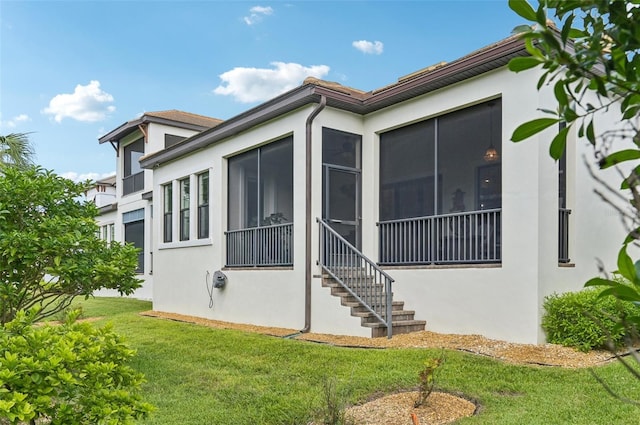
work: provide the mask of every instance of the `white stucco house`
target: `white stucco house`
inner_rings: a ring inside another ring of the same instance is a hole
[[[97,219],[102,239],[133,243],[140,250],[137,273],[144,284],[131,296],[142,299],[152,299],[152,293],[154,266],[153,249],[154,240],[152,207],[153,203],[153,171],[140,168],[139,157],[168,148],[195,134],[219,124],[222,120],[176,110],[148,112],[137,118],[127,122],[98,139],[100,143],[110,143],[116,152],[116,175],[110,178],[98,181],[93,189],[87,194],[87,198],[96,202],[100,214]],[[115,291],[103,290],[94,294],[102,296],[117,295]]]
[[[85,192],[85,199],[89,202],[93,202],[98,209],[99,214],[96,219],[99,229],[99,237],[109,242],[115,240],[115,223],[117,214],[116,187],[116,176],[114,175],[96,181],[94,185]]]
[[[518,145],[509,140],[517,125],[541,115],[538,108],[553,108],[555,103],[551,87],[537,91],[538,69],[516,74],[505,68],[510,58],[527,54],[520,39],[511,37],[451,62],[425,68],[382,88],[367,92],[311,78],[296,88],[176,144],[165,146],[130,122],[99,140],[115,144],[125,171],[139,158],[145,186],[130,194],[122,192],[134,170],[118,173],[118,220],[130,224],[129,215],[138,210],[145,223],[145,273],[151,270],[149,252],[153,251],[153,309],[225,321],[291,328],[322,333],[373,336],[424,329],[445,333],[477,334],[515,342],[540,343],[546,338],[540,326],[543,298],[554,292],[577,290],[597,272],[596,257],[614,269],[621,227],[617,215],[597,198],[582,155],[591,155],[589,144],[572,132],[565,157],[557,163],[548,156],[553,129]],[[614,124],[614,117],[601,116],[600,127]],[[129,148],[144,136],[144,150]]]

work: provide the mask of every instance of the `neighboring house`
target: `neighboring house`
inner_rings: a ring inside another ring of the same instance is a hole
[[[426,328],[436,332],[474,334],[516,342],[537,343],[545,341],[540,325],[544,297],[556,291],[577,290],[597,272],[596,257],[613,269],[622,229],[618,218],[593,192],[593,181],[584,165],[583,154],[591,155],[588,143],[572,131],[565,159],[557,163],[547,155],[553,129],[518,145],[509,141],[516,126],[540,115],[539,108],[554,109],[553,88],[536,89],[539,69],[516,74],[505,68],[510,58],[527,54],[521,40],[511,37],[452,62],[438,64],[399,79],[396,83],[368,92],[310,78],[298,87],[171,147],[147,149],[140,162],[147,175],[147,184],[125,210],[145,209],[145,221],[152,215],[142,193],[150,189],[153,172],[153,240],[144,239],[154,252],[154,309],[225,321],[291,328],[314,332],[368,336],[386,334],[390,316],[394,318],[393,333]],[[125,172],[142,155],[127,154],[142,134],[129,123],[127,133],[117,129],[100,142],[117,139]],[[224,288],[214,288],[218,271],[227,276]],[[599,129],[608,128],[610,117],[603,116]]]
[[[143,286],[135,292],[134,297],[144,299],[152,299],[152,284],[154,268],[152,223],[153,223],[152,207],[153,171],[140,168],[139,158],[144,155],[165,149],[178,144],[186,138],[219,124],[221,120],[176,110],[144,113],[141,117],[127,122],[98,139],[100,143],[110,143],[116,151],[116,176],[104,181],[110,183],[109,193],[113,192],[110,204],[101,205],[98,222],[101,227],[101,235],[107,239],[131,243],[140,249],[138,264],[139,278],[143,279]],[[100,191],[103,185],[106,191],[107,185],[97,182],[95,198],[97,204],[105,201]],[[115,295],[116,292],[100,291],[99,295]]]
[[[99,237],[109,242],[115,240],[115,225],[117,204],[116,199],[116,176],[114,175],[109,177],[99,180],[85,193],[86,200],[94,203],[98,209],[99,214],[96,220],[99,227]]]

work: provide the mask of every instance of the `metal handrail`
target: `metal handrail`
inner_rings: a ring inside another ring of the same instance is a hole
[[[359,250],[333,229],[324,220],[317,218],[319,224],[320,238],[319,266],[334,279],[381,323],[387,327],[387,338],[392,338],[392,284],[394,280],[374,262],[368,258]]]

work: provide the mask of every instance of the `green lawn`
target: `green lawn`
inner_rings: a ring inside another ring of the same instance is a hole
[[[323,383],[328,379],[335,379],[341,392],[354,404],[371,396],[416,387],[418,371],[426,357],[441,355],[439,350],[417,349],[364,349],[344,348],[228,330],[220,330],[189,324],[140,316],[137,312],[151,309],[150,303],[132,300],[101,298],[77,301],[82,305],[85,317],[104,316],[97,324],[110,321],[138,352],[133,366],[145,374],[147,381],[144,387],[146,400],[158,407],[146,424],[234,424],[307,424],[311,414],[322,406]],[[619,401],[608,395],[587,370],[570,370],[557,368],[508,365],[488,358],[447,350],[445,364],[438,377],[437,389],[462,394],[480,403],[480,415],[460,420],[460,424],[622,424],[639,423],[640,408]],[[596,373],[628,397],[640,400],[640,385],[618,363],[596,368]]]

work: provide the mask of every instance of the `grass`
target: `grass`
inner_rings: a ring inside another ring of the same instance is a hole
[[[323,386],[329,379],[336,379],[339,393],[347,395],[349,403],[361,402],[374,395],[417,388],[419,371],[426,357],[439,357],[441,350],[415,349],[364,349],[344,348],[228,330],[222,330],[140,316],[136,312],[151,309],[150,303],[127,299],[100,298],[77,301],[82,305],[84,317],[105,317],[96,323],[110,321],[118,332],[126,336],[130,345],[139,351],[133,366],[145,374],[147,381],[144,387],[145,399],[158,407],[146,424],[234,424],[307,424],[314,412],[322,408]],[[444,365],[438,375],[437,389],[461,394],[481,404],[480,415],[460,420],[459,424],[591,424],[637,423],[640,407],[623,403],[609,395],[587,370],[508,365],[493,359],[447,350]],[[640,401],[640,382],[636,380],[617,363],[595,368],[596,373],[626,397]]]

